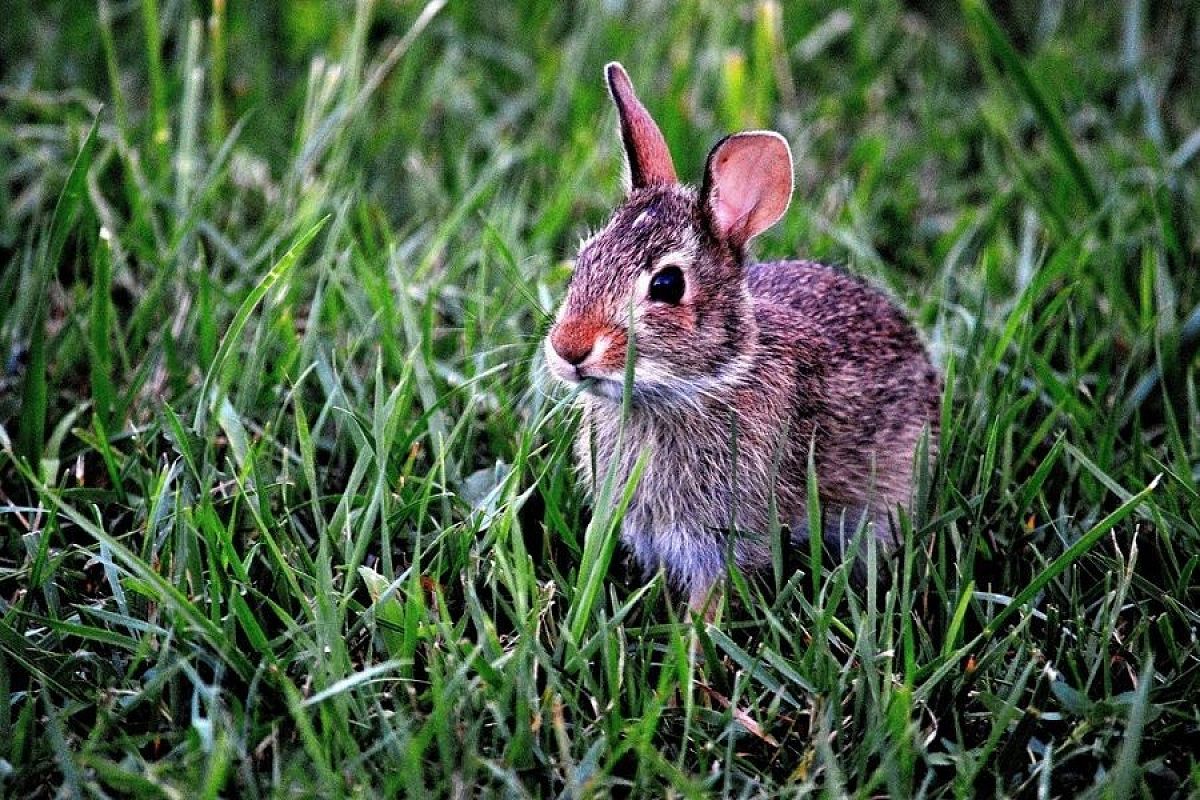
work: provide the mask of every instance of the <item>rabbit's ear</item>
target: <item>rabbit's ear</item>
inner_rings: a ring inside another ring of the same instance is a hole
[[[739,247],[777,222],[789,206],[793,187],[793,169],[790,149],[785,139],[777,133],[766,131],[755,131],[730,135],[715,145],[708,158],[700,196],[710,218],[714,234]]]
[[[630,173],[632,188],[636,189],[655,184],[672,184],[677,182],[674,166],[665,141],[657,125],[636,96],[627,73],[619,63],[611,62],[605,69],[607,84],[617,109],[620,122],[620,129]]]

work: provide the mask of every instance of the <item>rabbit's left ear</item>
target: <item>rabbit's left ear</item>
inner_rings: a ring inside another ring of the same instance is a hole
[[[754,131],[729,135],[715,146],[708,157],[701,197],[716,236],[740,247],[778,221],[789,207],[793,186],[793,165],[789,146],[781,135],[767,131]]]
[[[610,93],[618,112],[621,133],[633,190],[656,184],[675,184],[677,180],[673,162],[664,138],[656,123],[635,95],[629,76],[618,62],[610,62],[604,70]]]

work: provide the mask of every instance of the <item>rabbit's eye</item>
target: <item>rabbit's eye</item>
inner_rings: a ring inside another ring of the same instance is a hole
[[[678,266],[667,266],[653,276],[649,286],[649,298],[654,301],[677,305],[682,298],[685,290],[685,283],[682,271]]]

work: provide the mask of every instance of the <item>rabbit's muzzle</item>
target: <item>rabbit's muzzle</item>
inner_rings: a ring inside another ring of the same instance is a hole
[[[610,378],[621,373],[626,339],[624,332],[602,321],[590,318],[567,317],[559,321],[551,328],[546,344],[546,355],[551,372],[559,379],[569,383],[577,383],[586,378]]]

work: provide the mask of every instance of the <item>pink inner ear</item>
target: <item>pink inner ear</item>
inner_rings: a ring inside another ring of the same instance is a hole
[[[761,194],[757,188],[740,183],[731,185],[727,183],[718,187],[718,192],[715,198],[714,213],[719,228],[728,234],[736,230],[740,230],[747,226],[749,214],[760,204]]]
[[[778,221],[789,205],[793,186],[791,154],[786,142],[777,134],[765,132],[735,134],[720,143],[710,157],[708,170],[709,204],[717,232],[737,244],[743,244]]]

